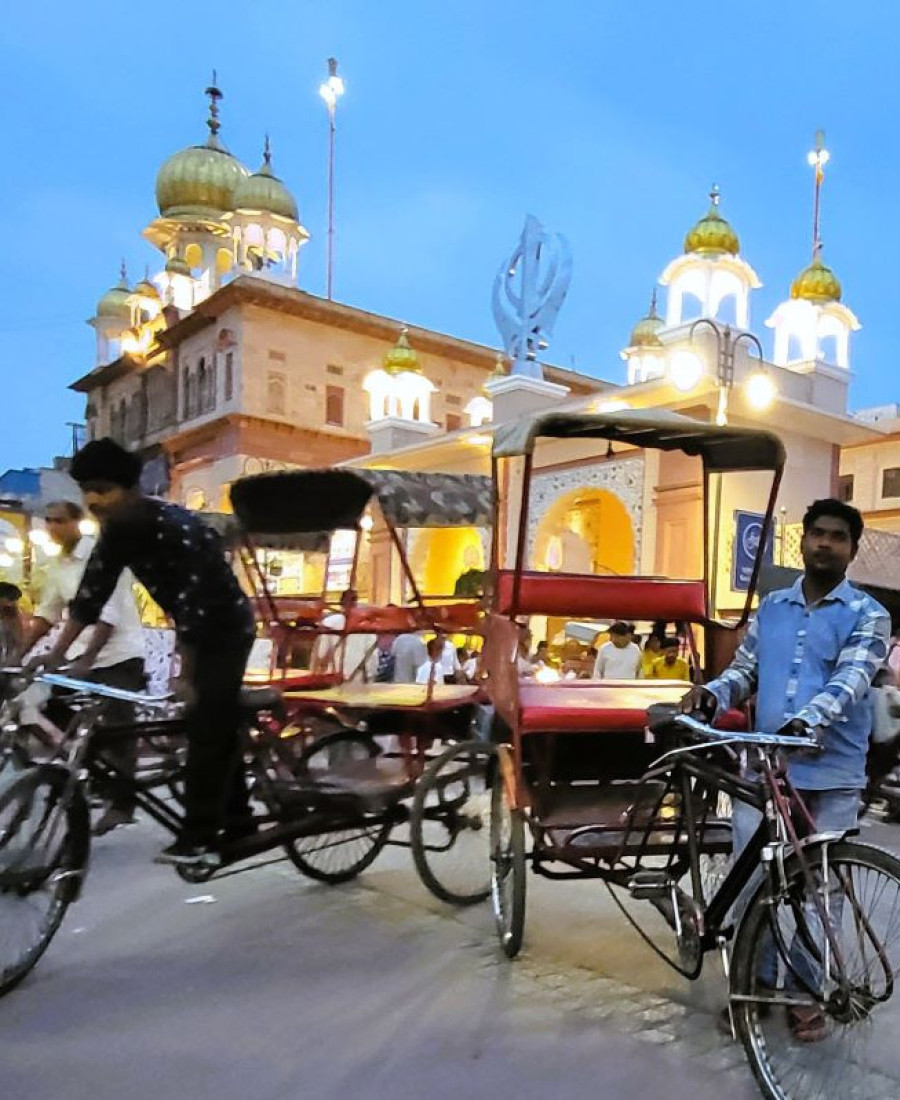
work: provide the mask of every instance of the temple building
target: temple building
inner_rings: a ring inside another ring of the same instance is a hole
[[[222,143],[220,114],[221,91],[213,84],[208,90],[207,140],[176,152],[158,169],[155,192],[157,213],[143,235],[161,253],[159,270],[131,286],[124,263],[117,282],[101,297],[89,323],[96,332],[96,365],[71,387],[85,396],[88,436],[111,436],[145,455],[145,487],[195,508],[227,508],[229,483],[243,474],[291,465],[328,466],[375,450],[384,451],[438,434],[457,434],[490,418],[490,404],[482,389],[497,367],[497,350],[313,295],[297,287],[303,280],[301,249],[309,237],[290,188],[276,175],[270,141],[266,136],[260,169],[253,173]],[[580,394],[600,392],[605,384],[589,377],[550,367],[547,374]]]
[[[870,521],[900,529],[900,418],[896,407],[854,416],[848,410],[853,335],[860,323],[843,299],[842,283],[824,261],[816,221],[813,254],[766,323],[773,333],[768,356],[754,330],[753,294],[762,285],[723,209],[718,188],[684,237],[682,250],[659,272],[647,312],[633,325],[622,352],[627,380],[621,385],[540,363],[528,378],[509,372],[510,348],[490,348],[305,292],[302,249],[309,236],[294,194],[278,176],[268,136],[256,173],[225,148],[220,117],[221,91],[210,85],[206,140],[171,155],[156,174],[156,214],[143,235],[160,252],[159,269],[132,285],[124,267],[89,321],[96,334],[96,364],[72,385],[85,396],[89,436],[111,435],[145,456],[145,488],[199,509],[226,509],[230,483],[244,474],[291,466],[372,465],[389,468],[488,473],[492,425],[544,407],[577,410],[666,409],[721,423],[766,425],[782,436],[789,460],[781,490],[777,555],[784,557],[809,500],[838,492],[861,507]],[[694,576],[702,566],[702,484],[697,463],[682,456],[611,447],[599,454],[575,442],[556,442],[539,454],[528,540],[535,569]],[[761,508],[765,498],[758,476],[728,478],[716,490],[714,603],[724,615],[743,601],[733,565],[736,515]],[[457,530],[410,537],[411,561],[427,591],[450,592],[462,571],[485,566],[486,532]],[[372,596],[398,598],[385,538],[377,527],[370,534]]]

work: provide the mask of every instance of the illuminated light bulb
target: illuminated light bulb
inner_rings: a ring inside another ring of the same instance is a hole
[[[776,387],[770,376],[761,370],[748,377],[744,387],[745,398],[750,407],[757,411],[763,411],[771,405],[776,395]]]
[[[24,543],[22,539],[18,537],[9,537],[4,540],[4,546],[7,552],[14,555],[21,554],[24,550]]]
[[[366,514],[361,517],[359,525],[362,530],[368,532],[372,530],[374,523],[373,519],[370,515]]]
[[[0,553],[0,568],[9,568],[13,566],[15,560],[8,553]]]
[[[629,409],[631,407],[629,402],[619,399],[609,399],[601,401],[596,404],[596,411],[599,413],[613,413]]]
[[[668,374],[673,386],[681,392],[688,392],[698,384],[704,373],[703,362],[695,353],[685,350],[678,350],[670,358]]]
[[[50,542],[43,549],[43,553],[48,557],[53,558],[59,556],[61,552],[61,548],[57,543]]]
[[[93,520],[88,518],[84,518],[79,521],[79,531],[82,536],[92,536],[97,534],[98,530],[98,524]]]
[[[50,541],[50,537],[47,531],[41,528],[36,528],[29,532],[29,539],[33,545],[40,547],[44,546]]]
[[[551,683],[558,682],[561,678],[559,672],[551,667],[547,666],[543,666],[534,673],[534,679],[540,683]]]

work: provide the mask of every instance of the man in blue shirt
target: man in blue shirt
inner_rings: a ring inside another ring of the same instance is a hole
[[[730,666],[710,684],[693,688],[684,698],[681,709],[712,719],[717,713],[756,696],[756,729],[817,738],[821,751],[790,760],[789,776],[799,791],[819,831],[854,828],[866,779],[866,759],[873,718],[868,694],[873,677],[886,660],[890,633],[890,616],[879,603],[847,582],[846,572],[857,551],[863,528],[862,516],[854,507],[833,499],[816,500],[804,515],[801,548],[805,573],[790,587],[764,597]],[[759,812],[737,801],[733,813],[734,851],[742,850],[759,825]],[[820,1036],[819,1020],[799,1021],[794,1030],[809,1041]],[[770,974],[760,976],[774,985],[774,958]]]

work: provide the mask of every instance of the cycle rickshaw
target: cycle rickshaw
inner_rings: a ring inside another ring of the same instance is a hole
[[[303,772],[315,776],[321,789],[364,793],[369,800],[395,806],[395,819],[364,829],[310,839],[293,847],[307,874],[326,882],[343,882],[370,864],[386,843],[407,843],[391,837],[393,823],[409,819],[409,842],[421,880],[437,896],[456,905],[483,900],[490,892],[483,858],[487,834],[488,797],[485,784],[491,748],[472,736],[481,690],[471,683],[446,683],[434,673],[423,683],[375,682],[365,668],[377,637],[426,632],[468,636],[481,634],[481,599],[423,594],[408,560],[406,541],[408,531],[489,526],[494,496],[490,478],[451,474],[359,469],[275,471],[242,479],[232,487],[232,500],[239,523],[246,569],[255,580],[259,604],[267,611],[267,628],[277,640],[278,659],[268,681],[282,691],[286,733],[298,747]],[[284,603],[272,591],[258,548],[296,539],[333,538],[338,531],[352,535],[351,561],[345,563],[345,590],[356,590],[364,529],[371,529],[372,512],[387,536],[398,603],[341,607],[328,593]],[[325,659],[307,670],[290,667],[284,659],[298,638],[325,644]],[[349,646],[355,639],[354,657],[348,660]]]
[[[773,1100],[803,1100],[824,1094],[867,1097],[895,1095],[900,1072],[888,1034],[900,1021],[900,998],[893,996],[900,957],[900,860],[841,834],[810,834],[811,821],[784,770],[784,751],[811,747],[807,739],[764,735],[748,730],[746,714],[727,713],[714,729],[678,715],[677,704],[690,684],[650,680],[541,683],[518,678],[515,658],[521,619],[530,615],[662,620],[692,625],[688,635],[700,671],[699,641],[711,676],[722,667],[751,606],[784,462],[782,443],[766,431],[710,425],[673,413],[627,411],[602,415],[549,413],[496,429],[492,461],[497,485],[520,487],[505,516],[495,521],[493,604],[486,628],[486,688],[497,711],[499,779],[492,787],[491,833],[492,903],[500,945],[510,958],[520,951],[524,927],[527,868],[551,879],[581,878],[603,881],[629,921],[661,957],[688,978],[698,978],[706,953],[719,949],[730,975],[730,1014],[762,1093]],[[725,473],[764,475],[772,480],[741,618],[727,627],[711,619],[708,593],[717,540],[704,537],[703,578],[688,580],[537,572],[527,568],[529,491],[540,439],[603,443],[684,453],[702,460],[704,504],[712,481],[717,495]],[[723,796],[747,802],[763,812],[761,828],[729,871],[721,866],[732,846]],[[823,1039],[803,1049],[785,1022],[791,1011],[820,1013]],[[778,979],[762,982],[763,962],[777,958]],[[748,893],[750,898],[735,932],[732,906]],[[741,752],[756,767],[759,783],[736,765]]]

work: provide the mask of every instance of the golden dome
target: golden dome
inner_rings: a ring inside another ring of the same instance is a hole
[[[840,282],[832,270],[823,263],[818,253],[810,265],[795,279],[791,287],[790,293],[791,299],[800,299],[816,302],[840,302],[842,295],[842,288]]]
[[[192,216],[217,218],[222,212],[232,210],[235,190],[240,182],[249,176],[249,171],[240,161],[228,152],[218,138],[219,123],[217,101],[222,98],[222,94],[214,84],[205,91],[210,98],[209,137],[204,145],[188,147],[169,157],[160,168],[156,180],[156,199],[159,211],[163,217]]]
[[[740,252],[740,242],[737,234],[727,221],[719,214],[719,190],[714,185],[710,193],[711,204],[706,215],[698,221],[686,235],[684,245],[684,253],[715,256],[725,254],[736,255]]]
[[[98,302],[95,314],[96,318],[109,318],[123,321],[131,325],[131,310],[129,299],[131,292],[128,286],[126,270],[123,262],[121,269],[119,282],[105,293]]]
[[[191,270],[184,259],[174,256],[167,260],[165,267],[166,273],[170,275],[183,275],[189,277],[191,276]]]
[[[299,216],[296,201],[282,181],[272,173],[270,148],[267,136],[265,144],[263,164],[257,172],[240,181],[235,189],[233,200],[235,210],[268,212],[298,222]]]
[[[509,369],[507,357],[503,352],[498,352],[494,368],[490,373],[481,388],[481,393],[491,399],[491,391],[487,388],[490,383],[500,378],[506,377],[509,373]]]
[[[133,295],[149,299],[156,300],[160,298],[159,293],[155,285],[146,278],[144,278],[137,284],[132,292]]]
[[[405,327],[401,330],[396,344],[383,358],[382,365],[385,372],[393,375],[405,372],[410,373],[422,373],[417,354],[409,345],[407,328]]]
[[[659,348],[663,346],[658,334],[666,325],[657,313],[657,299],[656,290],[654,289],[651,300],[650,308],[647,314],[634,326],[629,339],[629,348]]]

